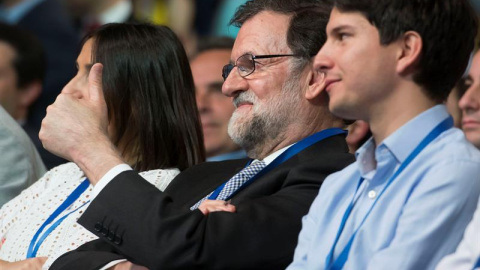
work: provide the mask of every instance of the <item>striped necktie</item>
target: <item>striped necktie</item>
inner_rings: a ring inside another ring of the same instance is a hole
[[[216,199],[217,200],[225,200],[231,196],[235,191],[251,178],[259,172],[266,166],[265,162],[261,161],[255,161],[228,180]],[[214,191],[203,198],[189,209],[193,211],[198,208],[202,202],[208,199],[212,195]]]

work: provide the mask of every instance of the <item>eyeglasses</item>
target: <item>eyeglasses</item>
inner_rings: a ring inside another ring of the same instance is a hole
[[[233,69],[232,68],[237,67],[238,72],[241,77],[245,77],[251,74],[255,71],[255,59],[261,59],[281,57],[294,56],[299,56],[294,54],[286,54],[264,55],[259,55],[245,54],[236,59],[235,65],[231,64],[225,65],[222,70],[222,76],[225,81]]]

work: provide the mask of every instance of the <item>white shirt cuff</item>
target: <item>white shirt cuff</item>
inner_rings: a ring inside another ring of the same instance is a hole
[[[132,170],[133,170],[129,165],[125,164],[119,164],[108,171],[97,183],[94,187],[92,196],[91,200],[92,200],[102,191],[105,186],[113,180],[116,176],[125,171]]]
[[[122,262],[127,261],[126,259],[122,259],[118,260],[112,261],[101,268],[100,270],[106,270],[113,266]]]

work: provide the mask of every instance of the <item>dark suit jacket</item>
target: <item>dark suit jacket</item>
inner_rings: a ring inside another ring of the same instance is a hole
[[[236,213],[215,212],[205,216],[198,210],[190,211],[189,207],[227,180],[246,165],[247,160],[239,160],[203,163],[181,173],[163,193],[158,190],[133,172],[125,172],[116,177],[95,199],[78,222],[101,238],[86,244],[76,251],[68,253],[57,260],[51,269],[95,269],[116,258],[124,258],[152,269],[284,269],[292,261],[294,250],[301,227],[301,218],[306,214],[322,183],[326,176],[345,167],[354,160],[348,151],[343,135],[338,135],[316,143],[283,163],[242,190],[232,198],[232,204],[236,206]],[[92,251],[93,248],[117,253],[123,256],[118,256],[108,253],[101,255]]]

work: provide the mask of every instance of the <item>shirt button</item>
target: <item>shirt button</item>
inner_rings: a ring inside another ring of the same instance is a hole
[[[377,195],[376,191],[374,190],[370,190],[368,193],[368,197],[371,199],[375,199]]]

